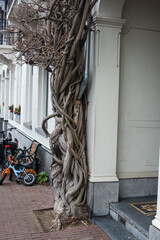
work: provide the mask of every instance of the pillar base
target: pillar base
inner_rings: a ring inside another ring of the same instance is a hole
[[[116,182],[89,182],[88,186],[87,203],[89,213],[90,217],[97,216],[104,216],[108,215],[109,211],[109,204],[112,202],[118,202],[119,194],[119,183],[118,181]]]
[[[8,126],[8,120],[4,120],[3,123],[3,129],[6,130]]]
[[[4,130],[3,129],[3,120],[5,119],[1,118],[0,119],[0,131]]]
[[[157,228],[152,225],[151,224],[149,231],[149,240],[159,240],[160,238],[160,229]]]

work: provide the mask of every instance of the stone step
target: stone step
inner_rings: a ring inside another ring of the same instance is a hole
[[[156,200],[156,197],[146,197],[144,198],[138,198],[126,199],[117,203],[111,203],[110,206],[110,215],[116,222],[121,224],[124,228],[132,234],[139,240],[148,240],[149,232],[149,227],[152,223],[153,218],[154,220],[154,215],[148,216],[143,213],[132,206],[130,203],[139,202],[153,201]]]
[[[127,231],[126,230],[123,225],[120,224],[114,221],[110,216],[105,216],[107,217],[93,217],[92,222],[97,225],[113,240],[137,240],[134,236]]]

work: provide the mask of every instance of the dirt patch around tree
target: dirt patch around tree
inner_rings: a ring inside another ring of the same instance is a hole
[[[39,221],[45,233],[46,232],[55,231],[54,218],[53,209],[51,208],[48,209],[36,210],[35,209],[34,213],[37,218]],[[62,224],[62,228],[60,229],[66,229],[68,227],[72,227],[89,226],[93,224],[88,220],[88,214],[85,210],[83,216],[79,217],[71,217],[67,219],[63,219],[62,216],[60,220]]]

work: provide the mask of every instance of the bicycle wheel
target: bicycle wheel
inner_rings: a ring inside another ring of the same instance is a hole
[[[5,164],[5,157],[3,155],[2,164],[1,165],[2,171],[6,169]]]
[[[12,177],[13,171],[14,170],[10,169],[10,172],[8,176],[8,180],[11,181],[12,181]]]
[[[31,186],[35,183],[37,178],[34,172],[27,171],[29,172],[25,173],[24,177],[23,178],[23,184],[26,186]]]
[[[1,186],[4,180],[7,175],[5,172],[0,180],[0,184]]]
[[[8,168],[9,164],[9,155],[7,153],[6,156],[4,158],[2,169],[3,170],[7,168]]]

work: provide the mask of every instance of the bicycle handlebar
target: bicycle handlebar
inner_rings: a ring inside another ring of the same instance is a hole
[[[0,134],[1,132],[2,134],[8,131],[10,131],[14,129],[16,129],[16,127],[11,127],[13,128],[9,128],[5,130],[1,131],[0,130]]]
[[[5,141],[11,142],[13,140],[10,138],[5,138]]]

